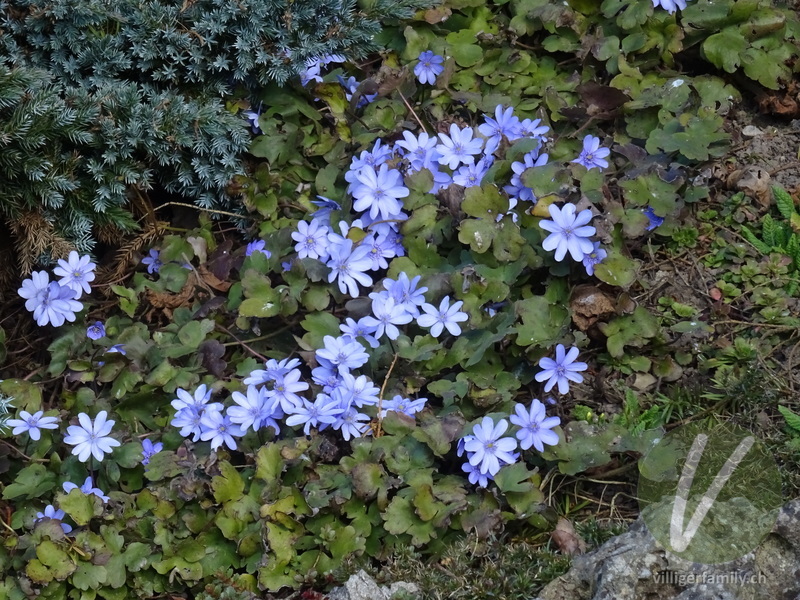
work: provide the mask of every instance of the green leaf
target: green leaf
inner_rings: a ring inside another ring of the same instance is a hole
[[[260,479],[269,482],[277,480],[283,471],[284,461],[281,455],[279,444],[271,443],[261,447],[258,452],[256,458],[256,469],[255,476]]]
[[[771,246],[763,242],[758,238],[757,238],[753,232],[746,227],[747,226],[742,225],[741,228],[742,235],[760,252],[765,255],[768,255],[772,250]]]
[[[632,314],[618,317],[607,323],[598,323],[599,330],[608,337],[607,348],[612,357],[618,358],[623,356],[625,346],[643,347],[646,341],[655,337],[659,332],[658,320],[644,307],[638,306]]]
[[[101,515],[103,511],[102,500],[97,496],[93,494],[85,494],[78,489],[72,489],[69,494],[58,494],[58,506],[80,526],[88,524],[92,517]]]
[[[523,346],[536,345],[540,347],[548,347],[558,340],[569,325],[569,313],[565,307],[550,303],[545,296],[534,296],[526,299],[517,301],[515,305],[516,312],[522,323],[516,327],[517,337],[516,344]]]
[[[626,289],[634,283],[640,265],[640,261],[632,259],[626,256],[613,247],[607,247],[607,257],[600,263],[596,265],[594,273],[597,278],[605,283]]]
[[[72,577],[72,584],[77,588],[81,590],[97,589],[106,582],[107,576],[107,572],[105,567],[100,565],[95,565],[85,562],[80,562]]]
[[[228,462],[219,462],[220,475],[212,478],[211,484],[215,500],[219,503],[237,500],[242,497],[244,490],[244,482],[235,467]]]
[[[184,471],[177,463],[178,459],[174,451],[165,451],[154,454],[150,459],[145,472],[145,477],[150,481],[158,481],[162,479],[170,479],[180,474]]]
[[[788,192],[779,186],[772,186],[772,192],[777,207],[780,213],[785,218],[783,219],[791,220],[792,216],[796,213],[795,209],[794,200]]]
[[[471,67],[477,64],[483,57],[483,51],[480,46],[473,44],[456,44],[450,47],[450,53],[453,57],[458,65],[462,67]]]
[[[31,560],[26,567],[26,574],[35,582],[42,584],[55,580],[61,581],[65,579],[75,571],[76,565],[65,551],[60,548],[53,542],[49,540],[42,540],[36,548],[36,559]]]
[[[39,463],[34,463],[22,469],[15,478],[14,483],[8,485],[4,488],[2,496],[5,500],[27,499],[31,499],[40,497],[51,490],[56,487],[56,478],[55,474],[47,471],[43,465]]]
[[[468,188],[465,192],[465,196],[461,206],[462,210],[468,215],[476,218],[485,219],[489,217],[494,218],[507,212],[509,208],[509,204],[508,199],[501,195],[497,187],[493,186],[475,186]]]
[[[417,546],[425,544],[437,535],[433,523],[422,521],[415,511],[415,507],[410,500],[398,494],[392,500],[385,512],[381,515],[385,522],[384,527],[388,532],[397,535],[410,534],[412,545]]]
[[[778,405],[778,410],[784,417],[788,426],[794,430],[795,432],[800,433],[800,416],[784,406]]]
[[[181,343],[193,349],[197,349],[204,340],[206,336],[214,330],[215,325],[213,320],[209,319],[204,319],[201,321],[191,321],[185,324],[178,332],[178,338]]]
[[[729,73],[734,73],[741,64],[742,61],[741,56],[749,45],[747,41],[735,27],[729,27],[716,34],[709,36],[703,44],[702,48],[703,52],[708,60],[717,67],[723,69]]]
[[[469,245],[473,252],[480,254],[487,252],[491,246],[492,242],[497,231],[496,223],[488,219],[465,219],[460,223],[459,228],[458,240],[463,244]]]
[[[781,85],[780,80],[789,78],[790,72],[781,60],[776,60],[776,57],[758,48],[750,47],[743,54],[744,73],[750,78],[758,82],[765,87],[774,90],[780,89]]]

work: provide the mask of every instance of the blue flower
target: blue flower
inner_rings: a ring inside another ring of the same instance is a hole
[[[389,297],[385,298],[379,297],[372,300],[372,306],[373,316],[364,317],[364,323],[375,328],[375,336],[378,340],[385,334],[391,341],[399,338],[400,332],[397,326],[409,323],[413,320],[413,316],[407,312],[402,305],[397,305],[393,299]]]
[[[90,284],[95,278],[94,270],[96,266],[91,260],[89,255],[80,256],[76,251],[71,251],[67,260],[58,259],[58,266],[53,270],[54,274],[62,278],[58,282],[61,286],[71,288],[76,292],[75,299],[80,298],[82,292],[90,293],[91,289]]]
[[[324,392],[329,394],[341,385],[342,385],[342,377],[344,374],[335,369],[325,366],[318,366],[312,370],[312,379],[314,383],[322,387]]]
[[[180,428],[180,435],[187,437],[193,434],[193,441],[198,441],[204,429],[201,423],[202,416],[208,411],[218,412],[223,409],[223,405],[217,402],[209,403],[212,393],[204,383],[196,389],[193,395],[179,387],[176,391],[178,398],[171,401],[171,405],[177,411],[170,423],[173,427]]]
[[[559,343],[556,347],[556,360],[544,356],[539,362],[539,366],[544,370],[536,374],[535,379],[539,382],[547,380],[544,391],[549,392],[557,383],[559,394],[566,394],[569,390],[570,381],[578,383],[583,382],[583,376],[578,372],[587,370],[588,364],[576,361],[580,350],[576,347],[572,347],[567,354],[563,345]]]
[[[204,409],[199,410],[191,408],[185,408],[177,411],[174,417],[169,424],[179,429],[180,435],[184,437],[193,436],[192,441],[198,441],[202,432],[202,427],[200,422]]]
[[[11,434],[16,435],[27,432],[31,439],[35,441],[40,440],[41,434],[40,429],[57,429],[58,417],[45,417],[43,411],[38,411],[32,414],[22,409],[19,415],[20,419],[8,419],[5,423],[6,426],[14,428]]]
[[[491,166],[492,161],[491,157],[484,157],[475,163],[470,165],[463,165],[453,174],[452,179],[453,183],[460,185],[466,188],[474,187],[480,185],[482,180],[489,170]]]
[[[341,76],[337,76],[341,84],[345,89],[345,96],[347,101],[351,101],[359,86],[360,85],[356,78],[351,76],[347,80]],[[377,94],[361,94],[356,106],[358,109],[372,102],[377,98]]]
[[[516,435],[522,450],[526,450],[533,446],[539,453],[544,451],[543,444],[556,445],[559,440],[558,435],[550,429],[560,425],[560,419],[556,417],[546,417],[545,407],[538,399],[534,399],[529,409],[519,402],[515,407],[515,414],[509,417],[510,422],[520,428]]]
[[[267,392],[269,398],[280,406],[283,411],[287,412],[292,408],[300,404],[303,399],[297,394],[310,388],[307,382],[299,381],[301,374],[297,368],[274,380],[273,389]]]
[[[686,6],[686,0],[652,0],[654,8],[656,8],[660,6],[669,13],[671,14],[675,13],[677,9],[685,10]]]
[[[369,255],[372,261],[372,270],[376,271],[382,269],[387,269],[389,265],[386,259],[390,259],[396,256],[393,245],[389,243],[387,236],[379,236],[373,233],[369,233],[361,242],[362,245],[366,245],[369,249]]]
[[[568,250],[574,261],[582,261],[585,255],[592,252],[594,248],[592,241],[586,238],[595,234],[595,228],[587,225],[592,220],[592,212],[587,208],[576,215],[576,205],[567,202],[561,210],[553,203],[547,208],[553,220],[542,220],[539,224],[542,229],[551,232],[545,239],[542,244],[543,249],[548,251],[555,250],[555,260],[561,262]]]
[[[71,490],[78,489],[83,493],[87,495],[96,495],[106,504],[110,498],[106,495],[105,495],[101,489],[94,487],[93,481],[91,476],[87,476],[83,484],[79,487],[78,485],[71,482],[63,482],[62,487],[65,493],[69,494]]]
[[[245,432],[251,427],[255,432],[264,425],[266,420],[272,417],[276,403],[275,401],[267,397],[268,391],[264,388],[259,388],[249,385],[245,395],[237,391],[232,393],[232,399],[236,405],[227,408],[226,412],[231,422],[239,426],[241,430]],[[277,433],[279,428],[273,419]]]
[[[151,457],[155,454],[161,452],[163,449],[163,443],[159,442],[153,443],[149,438],[144,438],[142,441],[142,448],[143,446],[142,455],[143,457],[141,461],[142,465],[148,465]]]
[[[347,400],[347,402],[359,407],[374,405],[378,403],[379,388],[365,375],[361,375],[357,377],[349,373],[341,373],[341,384],[335,389],[341,389],[344,396]]]
[[[343,63],[347,61],[346,57],[341,54],[327,54],[319,58],[319,64],[324,67],[332,63]]]
[[[142,259],[142,264],[147,265],[147,270],[149,274],[158,273],[163,265],[160,259],[160,254],[158,250],[150,248],[149,255]]]
[[[300,360],[296,358],[290,359],[287,358],[280,361],[273,359],[269,359],[265,364],[266,369],[262,370],[252,370],[249,377],[244,380],[244,385],[256,385],[281,379],[300,365]]]
[[[647,227],[646,226],[647,231],[651,231],[662,225],[664,221],[664,217],[659,217],[650,205],[645,208],[641,211],[648,217],[649,223]]]
[[[404,131],[403,134],[404,139],[396,141],[395,145],[404,151],[400,153],[410,163],[410,172],[416,172],[424,168],[432,169],[434,164],[438,160],[438,155],[435,149],[438,141],[436,137],[430,137],[428,133],[422,131],[417,137],[408,131]]]
[[[123,355],[126,355],[127,353],[123,344],[115,344],[110,347],[106,352],[109,353],[119,353]]]
[[[222,405],[219,403],[214,403],[208,404],[213,392],[204,384],[198,386],[193,395],[179,387],[176,391],[178,398],[171,401],[171,406],[177,410],[189,409],[201,411],[207,408],[218,410],[222,410]]]
[[[370,217],[375,218],[379,215],[384,219],[388,219],[392,215],[401,211],[403,206],[399,199],[409,196],[409,190],[403,184],[402,176],[398,170],[389,168],[387,164],[382,164],[377,172],[371,167],[364,167],[358,173],[352,194],[355,199],[353,209],[360,212],[369,210]]]
[[[340,430],[345,441],[349,441],[351,438],[360,437],[366,433],[369,429],[367,423],[371,420],[369,416],[360,412],[354,407],[347,407],[339,416],[336,421],[332,424],[332,428],[336,430]]]
[[[255,252],[260,252],[266,256],[266,258],[270,258],[272,254],[270,251],[265,249],[265,240],[255,240],[247,244],[245,255],[250,256]]]
[[[344,411],[339,402],[326,394],[319,394],[313,403],[306,399],[303,399],[303,403],[292,411],[291,415],[286,418],[286,425],[293,426],[303,424],[303,430],[306,435],[310,435],[310,427],[316,427],[322,429],[336,422],[340,416]]]
[[[548,154],[544,153],[540,155],[537,149],[524,155],[522,162],[516,161],[512,163],[511,167],[514,175],[512,175],[510,185],[505,186],[504,189],[509,195],[521,201],[529,201],[533,202],[537,199],[532,189],[525,186],[521,179],[523,172],[530,168],[542,166],[546,165],[549,159]]]
[[[444,60],[442,56],[434,54],[431,50],[421,52],[418,58],[419,62],[414,68],[414,73],[421,84],[434,84],[437,78],[444,70],[443,64]]]
[[[610,155],[610,149],[600,147],[600,138],[588,134],[584,139],[582,151],[577,159],[570,161],[582,165],[589,169],[596,168],[600,169],[607,168],[610,164],[604,159]]]
[[[600,242],[594,242],[594,247],[592,251],[584,256],[583,263],[588,275],[592,276],[594,273],[594,267],[601,262],[607,257],[607,251],[599,246],[601,246]]]
[[[299,258],[308,258],[324,260],[328,257],[328,238],[329,228],[316,219],[314,219],[309,223],[302,221],[298,221],[297,230],[291,234],[292,239],[298,243],[294,247],[297,252]]]
[[[321,365],[331,368],[337,367],[340,373],[347,372],[352,369],[356,369],[364,364],[369,360],[369,356],[365,351],[362,345],[354,340],[349,336],[342,336],[338,337],[328,336],[323,337],[324,348],[317,350],[316,353],[317,358]]]
[[[551,129],[548,126],[540,125],[542,119],[536,119],[532,120],[527,118],[519,122],[519,132],[522,137],[529,137],[534,139],[538,139],[543,142],[547,139],[543,136]]]
[[[385,401],[382,404],[381,416],[385,417],[388,411],[392,411],[404,414],[413,418],[416,413],[421,411],[425,406],[428,398],[421,398],[414,400],[396,394],[391,400]]]
[[[462,465],[462,470],[468,475],[468,479],[471,484],[476,484],[484,488],[488,487],[488,482],[494,480],[493,476],[482,472],[480,468],[472,465],[471,463],[467,462]]]
[[[70,426],[66,429],[68,434],[63,441],[67,444],[75,446],[71,453],[78,456],[79,461],[86,462],[91,454],[98,461],[103,461],[104,453],[110,453],[113,447],[120,446],[120,442],[109,436],[115,420],[107,420],[107,411],[100,411],[94,421],[85,413],[78,414],[79,426]]]
[[[39,522],[45,519],[52,519],[59,522],[64,533],[69,533],[73,530],[71,526],[62,522],[65,516],[64,511],[60,509],[56,510],[53,505],[47,505],[44,512],[37,512],[37,517],[35,522]]]
[[[76,319],[75,313],[83,309],[83,305],[74,298],[76,293],[71,287],[64,287],[55,282],[49,282],[49,275],[44,271],[31,273],[31,278],[23,280],[22,285],[18,292],[20,296],[26,300],[25,306],[27,310],[31,311],[39,326],[43,326],[49,323],[57,327],[63,324],[65,320],[72,322]]]
[[[306,64],[306,67],[299,73],[301,81],[301,85],[305,87],[310,81],[322,82],[321,71],[321,62],[317,59],[309,59]]]
[[[236,425],[232,423],[230,417],[221,413],[217,410],[205,410],[200,420],[201,432],[200,439],[204,441],[211,441],[211,450],[215,450],[224,444],[231,450],[235,450],[237,446],[234,436],[239,437],[243,436],[244,432]]]
[[[87,337],[93,340],[98,340],[106,335],[104,325],[101,321],[97,321],[92,325],[87,328]]]
[[[457,336],[461,334],[461,328],[458,323],[468,320],[468,315],[460,310],[463,305],[463,301],[457,301],[450,307],[450,297],[444,297],[439,305],[438,309],[433,305],[427,303],[422,305],[422,309],[426,314],[422,315],[417,318],[417,322],[420,327],[430,328],[431,335],[438,338],[446,327],[452,335]]]
[[[509,107],[505,109],[502,105],[497,105],[494,118],[484,114],[484,118],[485,122],[478,127],[481,134],[497,143],[501,141],[503,137],[507,138],[510,142],[522,137],[519,118],[513,114],[513,107]]]
[[[508,428],[508,422],[502,419],[495,425],[491,418],[486,415],[480,423],[475,425],[473,429],[472,438],[467,441],[464,446],[467,452],[471,453],[469,457],[469,463],[479,468],[481,473],[493,476],[497,474],[503,464],[513,464],[516,460],[513,452],[517,446],[516,439],[502,436]]]
[[[358,282],[365,286],[373,285],[372,278],[365,272],[371,270],[372,264],[368,247],[360,245],[354,249],[352,240],[346,239],[343,243],[333,245],[327,265],[331,270],[328,276],[329,284],[336,280],[341,294],[349,293],[351,297],[355,298],[359,296]]]
[[[420,316],[419,307],[425,304],[424,292],[428,291],[427,287],[416,288],[421,278],[420,274],[410,280],[405,272],[400,272],[396,281],[389,278],[383,279],[383,285],[392,299],[408,313],[414,317]],[[378,293],[373,293],[369,296],[374,300]]]
[[[358,157],[354,156],[351,160],[349,171],[345,178],[351,183],[355,178],[351,173],[356,173],[366,166],[377,168],[388,161],[392,155],[392,149],[388,146],[382,145],[382,140],[377,139],[371,151],[363,150]],[[351,177],[348,179],[348,174]]]
[[[483,146],[483,141],[479,138],[473,138],[473,131],[471,127],[466,127],[462,130],[453,122],[450,127],[450,131],[449,135],[442,133],[438,134],[441,143],[435,147],[439,155],[438,162],[443,165],[447,165],[451,169],[455,169],[461,164],[473,164],[475,161],[474,155],[480,154]]]
[[[247,118],[248,123],[251,127],[252,133],[257,135],[262,133],[259,122],[260,116],[260,111],[256,112],[251,110],[243,111],[243,115]]]
[[[340,324],[340,329],[345,336],[349,336],[353,339],[362,338],[369,344],[371,348],[377,348],[379,345],[377,338],[373,335],[376,331],[376,326],[365,323],[366,316],[357,321],[348,317],[344,324]]]
[[[310,202],[320,209],[311,214],[312,219],[318,219],[320,222],[329,221],[331,212],[335,210],[341,211],[342,207],[336,202],[323,196],[317,195],[318,200],[313,200]]]

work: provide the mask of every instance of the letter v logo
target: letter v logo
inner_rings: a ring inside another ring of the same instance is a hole
[[[708,435],[700,433],[696,436],[689,451],[680,476],[674,502],[670,524],[670,544],[675,552],[683,552],[688,547],[706,516],[712,507],[718,495],[735,470],[754,444],[755,438],[752,436],[744,437],[719,471],[710,485],[701,498],[684,531],[684,517],[690,490],[708,439]]]

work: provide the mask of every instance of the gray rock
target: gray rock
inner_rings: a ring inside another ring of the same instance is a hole
[[[792,500],[782,508],[772,532],[758,548],[737,560],[717,565],[692,563],[670,554],[654,539],[641,519],[635,522],[625,534],[615,537],[593,552],[575,557],[570,571],[544,588],[537,600],[800,600],[800,500]]]
[[[393,583],[388,587],[379,585],[364,571],[362,570],[351,576],[343,586],[334,589],[328,595],[329,600],[391,600],[397,593],[404,592],[406,598],[422,598],[416,585],[410,583],[400,582]]]

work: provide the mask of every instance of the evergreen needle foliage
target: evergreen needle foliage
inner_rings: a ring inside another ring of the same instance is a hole
[[[407,17],[422,0],[377,1],[361,9],[354,1],[300,0],[292,3],[264,0],[133,1],[79,0],[13,0],[0,2],[0,155],[0,216],[13,221],[28,213],[39,213],[82,252],[92,248],[92,227],[111,225],[124,232],[136,226],[126,207],[131,185],[143,190],[158,188],[204,207],[236,211],[239,204],[225,193],[232,176],[242,171],[241,153],[250,145],[245,120],[227,109],[224,100],[236,91],[253,91],[275,81],[281,85],[302,68],[308,59],[335,52],[357,57],[374,50],[373,36],[380,30],[380,19]]]

